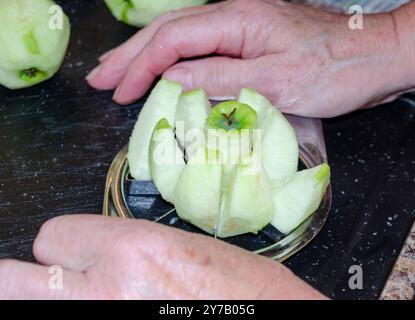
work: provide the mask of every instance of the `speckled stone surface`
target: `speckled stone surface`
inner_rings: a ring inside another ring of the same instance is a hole
[[[101,212],[106,173],[114,156],[126,144],[144,99],[128,107],[120,107],[111,100],[112,92],[98,92],[88,87],[83,78],[95,65],[97,57],[130,37],[137,31],[117,22],[109,13],[102,0],[58,0],[70,17],[72,25],[72,39],[64,65],[54,79],[35,87],[12,92],[0,87],[0,220],[0,258],[16,258],[33,261],[32,247],[33,241],[42,223],[53,217],[68,213]],[[365,110],[341,117],[324,121],[328,157],[332,170],[333,204],[327,223],[315,240],[286,263],[296,274],[331,298],[340,299],[378,299],[415,218],[415,118],[414,97],[369,110]],[[360,265],[364,273],[363,290],[351,290],[348,285],[351,265]]]
[[[384,289],[381,295],[381,299],[386,300],[411,300],[415,299],[415,222],[404,246],[396,263]]]

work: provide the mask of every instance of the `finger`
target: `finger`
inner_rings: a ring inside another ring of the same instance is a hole
[[[165,72],[163,76],[164,78],[182,83],[186,91],[198,88],[204,88],[210,98],[219,100],[236,98],[243,87],[252,87],[252,83],[250,83],[250,76],[256,72],[255,67],[255,60],[243,60],[224,57],[214,57],[200,60],[182,62],[172,67]]]
[[[77,273],[62,269],[56,266],[50,268],[29,263],[12,260],[4,260],[0,262],[0,300],[7,299],[67,299],[82,298],[87,291],[88,281],[85,274]]]
[[[162,74],[180,59],[206,55],[215,53],[234,56],[240,56],[243,45],[243,39],[244,33],[243,20],[227,18],[225,13],[210,12],[177,19],[164,24],[146,46],[129,67],[127,72],[120,83],[114,96],[115,101],[121,104],[129,104],[145,94],[157,76]]]
[[[189,8],[170,12],[162,15],[157,18],[147,27],[138,32],[127,41],[118,47],[111,50],[99,58],[101,64],[92,71],[90,73],[86,79],[93,88],[104,90],[114,89],[119,84],[129,65],[151,39],[160,27],[165,23],[178,18],[200,13],[209,12],[221,8],[225,3],[218,3],[209,5]]]
[[[117,48],[113,48],[115,49],[112,49],[108,51],[99,57],[98,60],[101,64],[108,60],[108,59],[111,55]]]
[[[122,222],[114,218],[109,219],[98,215],[70,215],[63,216],[50,220],[43,225],[33,245],[34,256],[39,263],[46,265],[60,265],[69,270],[79,272],[88,270],[105,251],[107,235],[113,231],[114,224]]]

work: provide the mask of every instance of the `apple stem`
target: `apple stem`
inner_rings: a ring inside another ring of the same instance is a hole
[[[227,123],[229,127],[230,126],[232,125],[232,121],[231,119],[233,115],[236,111],[236,108],[234,108],[232,112],[228,115],[224,113],[221,114],[227,119]]]

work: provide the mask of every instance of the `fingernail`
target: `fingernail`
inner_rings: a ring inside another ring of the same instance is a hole
[[[98,58],[99,62],[102,63],[104,62],[111,56],[112,50],[111,50],[107,52]]]
[[[86,76],[86,80],[89,81],[93,80],[99,73],[101,69],[101,65],[100,65],[95,68]]]
[[[167,71],[163,76],[165,78],[169,80],[179,82],[189,87],[193,86],[192,85],[192,74],[189,69],[182,67],[178,67]]]
[[[120,86],[118,86],[114,93],[113,97],[113,101],[114,100],[116,101],[118,98],[120,91]]]

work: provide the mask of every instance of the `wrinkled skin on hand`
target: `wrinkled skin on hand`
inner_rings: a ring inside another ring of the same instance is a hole
[[[364,17],[364,30],[351,30],[348,26],[350,17],[275,0],[234,0],[215,4],[168,13],[159,17],[148,27],[140,31],[128,41],[100,58],[101,64],[86,78],[93,87],[104,90],[117,89],[113,98],[120,104],[128,104],[143,96],[158,75],[184,83],[186,90],[203,86],[211,97],[236,97],[241,87],[251,87],[267,97],[284,112],[313,117],[331,117],[392,99],[407,88],[403,81],[402,62],[404,58],[400,48],[393,14],[368,15]],[[182,58],[200,57],[196,60],[177,62]]]
[[[135,220],[127,220],[90,215],[73,215],[56,218],[47,222],[42,228],[34,244],[34,253],[39,265],[9,260],[0,260],[0,299],[39,299],[186,299],[320,299],[324,297],[295,276],[286,268],[280,264],[209,237],[188,233],[154,223]],[[49,290],[49,280],[51,275],[47,266],[58,265],[63,268],[63,290]]]

